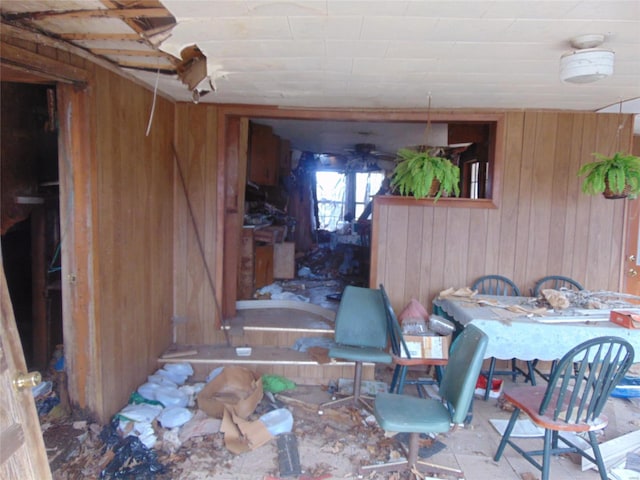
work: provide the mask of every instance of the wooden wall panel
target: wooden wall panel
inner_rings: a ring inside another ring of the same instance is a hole
[[[175,256],[174,298],[175,342],[182,344],[213,344],[221,342],[223,336],[217,321],[220,300],[219,296],[222,291],[221,279],[218,273],[222,259],[219,252],[219,215],[218,110],[214,105],[180,103],[175,106],[176,118],[175,144],[188,195],[188,201],[177,172],[175,188],[175,220],[173,226],[176,237],[174,252]]]
[[[102,398],[95,398],[95,409],[104,421],[125,404],[130,394],[157,367],[156,360],[171,342],[172,288],[173,266],[173,175],[171,147],[174,113],[172,103],[157,97],[155,111],[149,135],[145,135],[154,93],[122,77],[97,67],[94,90],[95,148],[97,170],[97,187],[95,195],[97,214],[94,225],[96,247],[92,254],[95,260],[96,313],[95,340],[100,346],[99,362]]]
[[[593,160],[592,152],[611,154],[618,150],[630,151],[632,135],[630,122],[626,121],[618,139],[616,133],[622,117],[612,114],[527,111],[506,113],[505,120],[501,193],[494,198],[497,208],[480,209],[446,202],[419,201],[410,207],[399,198],[383,197],[375,199],[371,286],[384,284],[395,308],[400,310],[413,296],[429,307],[433,299],[443,288],[469,286],[479,275],[495,273],[506,275],[514,280],[524,294],[529,294],[537,278],[549,274],[561,274],[573,277],[589,289],[619,290],[620,286],[624,229],[625,200],[611,201],[601,197],[581,194],[582,178],[577,177],[578,166]],[[415,241],[415,233],[421,227],[422,241]],[[412,237],[403,241],[399,237],[406,234]]]

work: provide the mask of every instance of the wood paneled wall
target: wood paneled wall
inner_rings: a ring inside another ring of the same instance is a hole
[[[219,190],[218,137],[218,107],[212,105],[176,104],[176,126],[175,143],[186,188],[184,189],[178,172],[176,172],[175,191],[175,207],[176,211],[173,227],[175,234],[174,254],[175,258],[174,292],[175,330],[175,342],[182,344],[216,344],[223,340],[224,336],[216,324],[223,287],[220,272],[223,261],[219,252],[222,230],[218,223],[222,218]]]
[[[153,101],[153,92],[109,71],[97,67],[95,74],[93,113],[91,121],[95,122],[95,195],[94,242],[95,294],[95,341],[100,344],[96,359],[99,363],[102,397],[97,398],[96,411],[105,413],[104,420],[120,409],[148,374],[157,368],[157,359],[171,343],[171,318],[173,311],[174,171],[171,144],[174,133],[174,104],[162,98],[157,98],[149,134],[145,136]]]
[[[2,24],[3,59],[10,58],[14,49],[17,56],[11,61],[22,68],[8,77],[13,81],[57,83],[59,128],[58,155],[59,160],[65,362],[70,399],[74,407],[105,423],[126,404],[130,395],[157,366],[157,359],[172,341],[171,318],[173,311],[174,171],[171,149],[174,133],[174,104],[158,95],[149,135],[145,135],[154,98],[153,92],[125,75],[115,72],[112,65],[68,44]]]
[[[443,201],[434,205],[431,200],[411,201],[389,197],[376,198],[374,205],[374,221],[371,287],[383,283],[396,310],[401,309],[413,296],[429,308],[434,297],[444,288],[469,286],[474,279],[484,274],[501,274],[512,278],[524,294],[528,294],[538,278],[550,274],[566,275],[576,279],[588,289],[619,290],[624,234],[625,200],[610,201],[598,196],[588,196],[580,192],[581,179],[576,174],[579,166],[593,160],[592,153],[611,154],[618,150],[630,151],[633,119],[627,117],[618,139],[617,132],[622,117],[615,114],[605,114],[526,111],[507,113],[504,127],[504,156],[501,169],[501,187],[495,200],[497,208],[468,208],[461,203]]]

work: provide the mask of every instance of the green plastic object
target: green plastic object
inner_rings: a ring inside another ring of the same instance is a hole
[[[129,399],[128,404],[142,404],[159,405],[164,407],[164,406],[161,402],[154,400],[150,400],[146,398],[141,395],[136,391],[131,394]]]
[[[262,375],[263,390],[272,393],[278,393],[287,390],[291,390],[296,388],[296,384],[290,380],[282,376],[276,375]]]

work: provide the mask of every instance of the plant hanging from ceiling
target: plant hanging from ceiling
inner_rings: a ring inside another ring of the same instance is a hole
[[[583,193],[594,195],[602,193],[605,198],[612,199],[624,198],[630,195],[637,196],[640,192],[640,157],[620,152],[616,152],[613,156],[608,157],[594,152],[597,161],[582,165],[578,171],[578,176],[585,176],[582,186]]]
[[[624,123],[620,123],[616,132],[617,152],[612,156],[608,156],[597,153],[593,153],[597,160],[583,165],[578,169],[578,176],[585,176],[581,188],[582,192],[591,195],[601,194],[608,199],[620,199],[629,196],[636,197],[640,192],[640,157],[620,151],[620,133]],[[622,102],[620,102],[620,117],[622,112]]]
[[[412,195],[417,198],[434,197],[435,202],[443,195],[447,196],[452,194],[459,196],[460,169],[448,159],[438,155],[442,150],[436,148],[419,151],[405,148],[398,150],[397,155],[401,160],[394,169],[391,186],[397,189],[401,195]]]
[[[391,181],[391,187],[406,196],[412,195],[416,198],[434,197],[434,203],[443,195],[447,196],[452,195],[458,196],[460,192],[460,168],[442,155],[444,150],[440,147],[425,147],[416,149],[404,148],[398,150],[397,155],[401,160],[394,169]],[[429,100],[427,124],[425,135],[429,137],[430,124],[431,94]]]

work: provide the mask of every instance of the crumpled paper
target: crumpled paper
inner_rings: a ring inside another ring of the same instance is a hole
[[[564,293],[560,291],[552,289],[543,289],[541,293],[550,305],[556,310],[562,310],[567,308],[571,305],[570,301]]]
[[[458,297],[466,297],[471,298],[477,294],[477,290],[473,290],[468,287],[464,287],[457,289],[451,287],[447,289],[440,292],[439,295],[440,298],[444,298],[453,296]]]

